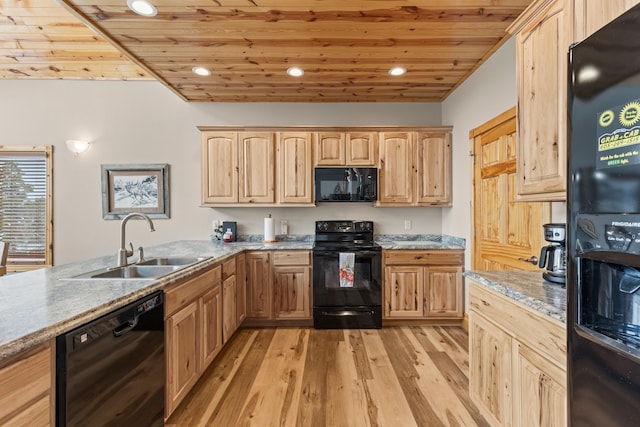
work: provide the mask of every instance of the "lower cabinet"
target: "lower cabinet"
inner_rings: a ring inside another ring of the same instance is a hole
[[[554,427],[567,425],[566,390],[566,332],[563,324],[470,281],[469,346],[470,367],[469,372],[469,385],[470,397],[485,418],[493,426],[511,426]]]
[[[463,315],[463,251],[457,250],[438,250],[434,251],[410,250],[391,250],[383,252],[384,277],[383,287],[384,291],[383,312],[383,318],[388,319],[462,319]]]
[[[226,343],[236,330],[238,326],[236,308],[237,288],[236,265],[236,259],[235,257],[222,264],[222,288],[223,310],[223,342]]]
[[[0,363],[0,422],[0,426],[50,426],[55,425],[53,417],[54,388],[53,384],[54,380],[53,369],[55,362],[54,345],[50,342],[8,358]]]
[[[218,265],[196,277],[170,287],[165,290],[166,375],[167,379],[165,416],[168,417],[184,398],[222,347],[222,267]]]
[[[311,320],[311,253],[307,250],[296,250],[288,251],[280,250],[278,251],[255,251],[246,253],[247,299],[247,317],[252,319],[269,320]]]
[[[246,255],[243,253],[236,257],[236,324],[239,328],[247,316],[247,285],[246,262]]]

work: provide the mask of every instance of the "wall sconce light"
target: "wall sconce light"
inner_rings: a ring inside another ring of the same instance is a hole
[[[90,148],[90,144],[88,141],[78,140],[67,140],[66,143],[68,150],[77,155],[85,152]]]

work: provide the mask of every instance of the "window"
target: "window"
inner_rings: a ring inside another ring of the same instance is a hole
[[[7,271],[23,271],[52,265],[52,146],[42,147],[0,147],[0,241],[6,241],[10,243],[7,265]]]

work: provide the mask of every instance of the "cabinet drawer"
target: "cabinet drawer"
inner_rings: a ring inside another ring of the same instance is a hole
[[[311,265],[310,251],[273,251],[273,265],[277,266],[280,265]]]
[[[232,276],[236,274],[236,260],[235,255],[234,257],[222,263],[222,279],[223,281]]]
[[[512,301],[501,295],[476,284],[469,280],[470,285],[469,290],[469,305],[470,309],[482,314],[496,323],[515,338],[542,353],[561,366],[566,366],[566,331],[564,325],[560,322],[549,318],[527,307]]]
[[[222,280],[222,267],[219,265],[198,276],[183,283],[178,284],[171,287],[165,291],[165,318],[189,303],[208,290],[220,285]]]
[[[455,250],[390,250],[383,252],[384,260],[385,265],[463,265],[463,251]]]

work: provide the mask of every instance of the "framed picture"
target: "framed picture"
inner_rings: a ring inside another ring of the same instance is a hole
[[[121,219],[129,213],[136,212],[147,214],[152,218],[170,218],[169,199],[169,164],[131,164],[129,165],[102,165],[102,202],[104,219]]]

